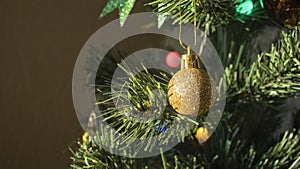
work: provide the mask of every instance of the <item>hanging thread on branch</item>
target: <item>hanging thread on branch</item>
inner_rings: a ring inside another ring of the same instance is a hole
[[[181,45],[183,49],[187,50],[187,48],[183,43],[181,38],[182,30],[182,17],[181,4],[181,0],[179,0],[179,6],[178,8],[180,17],[179,20],[180,18],[179,25],[180,26],[179,29],[180,29],[179,32],[179,39],[180,45]],[[196,46],[197,42],[197,37],[196,22],[197,22],[196,19],[197,14],[196,11],[196,0],[193,0],[193,7],[194,15],[193,19],[194,33],[194,44],[192,45]]]

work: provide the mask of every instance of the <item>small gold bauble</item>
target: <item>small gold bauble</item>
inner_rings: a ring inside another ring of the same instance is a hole
[[[85,132],[82,136],[82,141],[84,144],[89,140],[89,136],[87,132]]]
[[[208,140],[210,136],[209,137],[209,133],[207,129],[208,128],[202,127],[201,127],[197,129],[196,134],[195,136],[198,141],[200,144],[203,143]]]
[[[169,83],[168,90],[169,101],[172,107],[179,113],[183,115],[200,115],[208,111],[210,107],[211,103],[211,88],[210,79],[208,75],[205,71],[194,68],[186,69],[181,70],[175,74],[172,78]]]

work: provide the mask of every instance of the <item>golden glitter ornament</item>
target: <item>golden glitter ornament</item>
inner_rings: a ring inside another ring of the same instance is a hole
[[[200,144],[203,143],[208,140],[210,136],[209,137],[209,133],[207,129],[208,128],[202,127],[201,127],[197,129],[196,134],[195,136],[198,141]]]
[[[206,71],[200,69],[200,61],[198,56],[191,53],[190,46],[187,49],[187,54],[182,55],[181,62],[181,70],[176,73],[171,79],[168,85],[168,90],[169,102],[172,107],[180,114],[185,115],[200,115],[208,111],[212,103],[212,87],[210,78]]]

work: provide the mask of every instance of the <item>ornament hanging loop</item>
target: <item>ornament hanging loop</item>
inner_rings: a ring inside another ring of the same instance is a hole
[[[193,54],[190,46],[189,45],[186,49],[186,54],[181,55],[181,70],[185,69],[194,68],[200,69],[200,60],[198,56]]]
[[[196,26],[197,28],[196,18],[197,14],[196,7],[196,0],[193,0],[194,14],[193,22],[194,30],[194,44],[192,45],[196,46],[197,40],[197,33]],[[185,47],[181,39],[182,27],[182,21],[181,6],[181,0],[179,0],[179,6],[178,8],[180,17],[179,20],[180,18],[179,25],[180,25],[179,30],[179,39],[180,45],[181,45],[183,49],[188,50],[187,48],[190,46],[186,47]]]

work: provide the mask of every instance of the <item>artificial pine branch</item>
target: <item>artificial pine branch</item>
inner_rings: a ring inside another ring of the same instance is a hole
[[[78,142],[80,148],[73,154],[71,167],[75,169],[82,168],[195,168],[214,168],[218,167],[227,168],[262,168],[279,167],[294,168],[299,167],[299,132],[296,134],[286,134],[281,141],[262,154],[257,151],[254,145],[248,145],[243,138],[236,136],[240,131],[240,124],[227,124],[228,120],[227,117],[229,113],[225,113],[222,123],[214,134],[211,139],[201,146],[194,146],[201,151],[184,153],[179,149],[175,148],[158,156],[153,157],[146,159],[137,159],[122,157],[109,153],[95,143],[99,142],[109,144],[115,149],[118,145],[108,139],[108,135],[103,135],[84,142]],[[233,63],[229,63],[225,71],[229,88],[228,93],[230,97],[237,96],[242,96],[248,100],[264,100],[273,101],[279,98],[285,98],[291,95],[295,95],[299,88],[299,46],[299,42],[298,38],[299,30],[295,30],[288,34],[283,32],[283,39],[273,46],[271,51],[267,53],[262,53],[254,63],[248,67],[249,62],[241,59],[242,52],[235,57]],[[136,110],[118,111],[111,107],[112,103],[109,99],[113,97],[120,97],[122,93],[109,90],[112,82],[108,82],[103,86],[98,88],[102,99],[106,97],[108,100],[99,100],[99,103],[103,108],[105,112],[104,120],[117,130],[130,137],[151,137],[157,126],[161,126],[162,121],[172,122],[172,120],[181,121],[191,120],[177,115],[169,106],[167,109],[169,114],[161,118],[161,121],[156,121],[151,122],[146,125],[142,125],[134,123],[125,117]],[[146,111],[148,103],[156,104],[147,98],[152,92],[146,88],[153,89],[161,87],[165,92],[167,89],[166,85],[169,79],[167,75],[153,75],[146,71],[137,76],[131,76],[132,81],[128,85],[135,86],[131,92],[126,94],[130,95],[130,100],[137,108]],[[223,7],[215,4],[215,6],[198,6],[203,5],[198,2],[197,10],[204,8],[197,15],[197,23],[199,27],[210,27],[213,31],[216,26],[229,23],[232,19],[233,15],[224,17],[218,13],[215,15],[203,15],[204,12],[212,13],[218,7],[221,12],[229,10],[228,6]],[[190,1],[182,0],[182,12],[183,20],[191,22],[193,17],[192,10],[188,11],[190,5]],[[161,6],[166,8],[160,8],[162,13],[170,11],[178,17],[177,6],[165,5],[172,2],[169,0],[159,0],[154,2],[150,5],[155,5],[155,2],[162,2]],[[184,136],[187,131],[180,130],[181,134],[178,140],[183,140]],[[126,70],[129,76],[135,70]],[[197,121],[192,121],[197,126],[200,122],[197,118]],[[194,139],[192,135],[193,130],[188,137]],[[114,83],[118,86],[125,85]],[[204,5],[209,1],[203,1]],[[141,94],[136,96],[135,92]],[[138,132],[141,128],[143,132]]]
[[[226,125],[229,119],[224,119],[223,117],[223,122],[219,126],[217,130],[209,141],[204,146],[203,150],[204,150],[203,154],[209,162],[209,168],[231,168],[229,169],[252,168],[299,168],[300,152],[300,131],[295,131],[290,132],[286,131],[284,135],[280,141],[274,145],[269,147],[265,152],[260,152],[261,147],[260,147],[259,143],[251,144],[246,144],[244,137],[237,136],[243,131],[237,124],[236,128],[231,125]]]
[[[248,68],[250,69],[245,69],[245,62],[230,64],[226,67],[225,71],[229,88],[229,96],[241,95],[245,100],[258,101],[265,101],[272,102],[276,100],[286,98],[290,96],[295,96],[300,89],[300,54],[299,27],[287,33],[283,32],[282,35],[282,39],[275,44],[273,44],[270,52],[266,52],[259,54],[257,60]]]
[[[118,156],[110,153],[106,151],[102,148],[97,145],[94,141],[90,140],[83,142],[78,141],[79,148],[76,152],[70,151],[73,152],[73,157],[71,157],[72,162],[71,167],[71,168],[76,169],[83,169],[81,168],[90,169],[104,169],[102,168],[117,169],[121,168],[128,169],[137,169],[135,162],[135,159],[127,158]]]
[[[270,149],[262,155],[262,156],[256,167],[259,168],[284,168],[293,169],[300,168],[300,131],[295,131],[293,132],[285,132],[284,136],[283,137],[274,147],[270,147]]]
[[[103,168],[115,169],[119,168],[130,169],[140,169],[152,168],[156,169],[167,168],[226,168],[231,169],[250,168],[289,168],[291,169],[300,167],[299,159],[300,161],[300,131],[286,132],[280,141],[263,153],[258,153],[254,145],[248,145],[242,140],[238,136],[241,131],[238,126],[239,125],[233,126],[227,124],[230,119],[230,113],[225,113],[223,120],[212,138],[202,145],[192,145],[194,152],[184,152],[179,148],[174,148],[166,152],[161,152],[160,155],[149,158],[141,159],[137,159],[118,156],[106,151],[95,143],[95,139],[89,139],[83,142],[79,141],[78,144],[81,147],[75,152],[73,152],[72,162],[71,166],[73,169],[86,168],[92,169]],[[180,146],[188,146],[183,144]]]
[[[205,30],[211,32],[215,32],[216,28],[221,25],[225,25],[231,23],[229,22],[238,21],[245,22],[245,20],[254,20],[259,18],[263,18],[262,10],[259,6],[259,1],[253,3],[255,8],[250,15],[245,15],[236,13],[236,6],[244,2],[243,0],[239,1],[235,0],[195,0],[196,4],[196,24],[198,28],[205,28]],[[167,15],[172,15],[172,17],[178,17],[174,21],[175,24],[181,21],[185,23],[188,22],[194,23],[194,5],[193,0],[155,0],[151,2],[145,4],[154,7],[154,11],[159,13],[159,14],[164,16]]]
[[[107,80],[105,85],[97,85],[97,89],[101,95],[101,101],[95,103],[101,107],[102,107],[101,112],[97,118],[101,124],[104,122],[126,137],[126,141],[119,143],[125,146],[136,144],[135,142],[136,138],[145,139],[140,145],[141,146],[140,151],[152,151],[154,145],[157,143],[162,146],[167,144],[171,141],[184,142],[185,138],[194,139],[190,133],[195,133],[198,126],[203,120],[204,116],[199,117],[195,119],[177,114],[168,103],[167,104],[162,111],[160,105],[164,100],[160,99],[166,99],[167,87],[170,76],[162,72],[151,72],[145,68],[143,71],[139,72],[134,68],[133,69],[124,63],[124,65],[118,65],[129,78],[128,81],[117,81]],[[113,99],[117,100],[118,103],[126,102],[126,106],[116,107]],[[140,123],[135,121],[140,118],[149,119],[148,121]],[[152,139],[147,140],[145,138],[153,137],[157,136],[158,140]],[[153,91],[158,91],[158,96],[154,97]],[[151,119],[157,114],[158,119]],[[156,109],[148,109],[153,106]],[[100,131],[100,133],[105,133],[105,131]],[[132,104],[133,106],[128,105],[128,103]],[[173,130],[169,130],[171,126]],[[133,154],[139,153],[138,151]],[[176,133],[173,133],[175,129]]]
[[[286,136],[278,144],[271,148],[262,156],[256,152],[253,146],[245,144],[244,141],[236,137],[237,132],[239,132],[238,125],[226,125],[228,113],[226,113],[223,119],[224,123],[219,126],[216,132],[210,140],[204,144],[203,152],[199,153],[183,153],[180,151],[171,151],[161,155],[161,160],[154,166],[153,161],[158,161],[159,157],[153,157],[153,159],[145,160],[140,161],[136,159],[126,158],[114,155],[106,151],[100,147],[92,140],[83,143],[79,142],[80,148],[75,152],[72,158],[73,162],[71,166],[75,169],[80,168],[147,168],[161,168],[161,166],[176,168],[188,167],[191,168],[212,168],[224,166],[228,168],[251,168],[258,167],[267,168],[270,166],[297,167],[299,160],[299,134]],[[290,34],[284,34],[282,39],[278,44],[274,46],[270,53],[263,54],[259,57],[265,56],[265,58],[255,61],[250,68],[254,71],[273,77],[273,73],[268,73],[266,70],[254,65],[278,65],[271,70],[281,70],[276,67],[283,68],[286,74],[293,74],[297,75],[299,69],[295,69],[298,65],[294,58],[299,56],[299,43],[297,40],[297,32]],[[138,86],[143,88],[134,88],[140,92],[147,92],[142,95],[149,96],[151,91],[142,90],[146,87],[139,83],[146,82],[149,88],[164,87],[166,91],[166,82],[168,82],[168,77],[165,75],[162,76],[156,75],[157,79],[146,71],[137,77],[132,77],[132,84],[137,83],[132,86]],[[121,113],[129,113],[127,112],[119,112],[108,109],[106,119],[113,119],[112,124],[118,124],[125,121],[118,119]],[[139,95],[134,95],[133,102],[139,104],[143,107],[145,99],[139,97],[143,97]],[[248,78],[251,71],[245,69],[243,75],[238,77]],[[281,65],[292,60],[294,64],[288,65],[286,69]],[[104,135],[101,139],[101,143],[108,141],[108,136]],[[106,93],[111,97],[118,96],[118,93]],[[124,129],[124,134],[131,136],[128,130]],[[152,129],[160,123],[156,122],[152,124]],[[294,41],[296,45],[292,48],[291,46]],[[130,75],[133,70],[126,72]],[[125,126],[130,125],[136,125],[127,123]],[[107,104],[107,100],[101,102]],[[111,147],[117,147],[113,143]],[[257,73],[250,75],[257,76]],[[284,54],[283,58],[280,54]],[[238,64],[235,68],[239,68]],[[273,58],[277,56],[280,58]],[[104,92],[103,88],[100,89]],[[253,86],[247,86],[248,88]],[[255,160],[259,158],[259,161]],[[281,48],[283,46],[286,48]],[[288,61],[283,61],[285,59]]]

